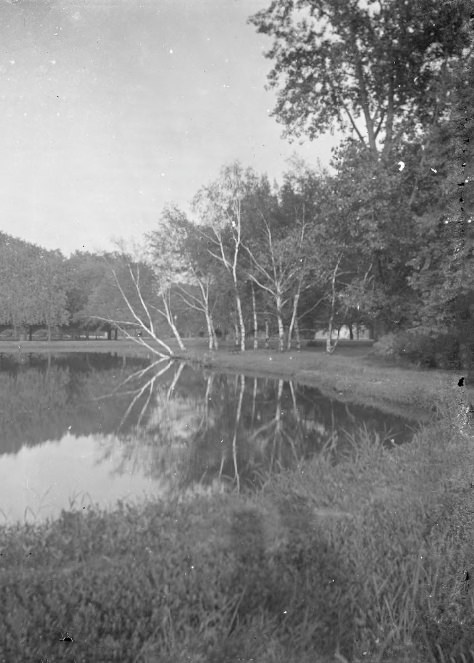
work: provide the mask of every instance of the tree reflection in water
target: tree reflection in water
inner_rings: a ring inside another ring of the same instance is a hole
[[[136,471],[139,467],[150,475],[162,478],[166,476],[175,489],[182,492],[198,485],[208,487],[225,484],[238,490],[259,486],[269,473],[292,467],[318,451],[330,447],[335,455],[348,445],[347,434],[356,426],[365,426],[369,433],[377,434],[381,439],[394,439],[401,442],[411,437],[413,431],[406,421],[368,408],[357,407],[325,397],[316,389],[302,386],[291,381],[204,372],[188,365],[169,362],[162,366],[156,362],[157,372],[126,393],[132,398],[121,423],[133,416],[136,425],[122,439],[124,443],[122,462],[117,471]],[[140,371],[135,377],[144,377],[146,371]]]
[[[152,362],[145,357],[124,357],[102,354],[47,356],[31,356],[20,365],[16,358],[0,356],[0,391],[3,415],[0,419],[0,453],[14,453],[25,445],[35,445],[47,440],[60,440],[64,435],[89,436],[100,443],[101,460],[112,459],[115,472],[133,474],[139,472],[182,494],[196,489],[213,490],[226,487],[238,490],[253,488],[261,484],[269,473],[293,466],[329,445],[336,457],[345,444],[345,432],[363,425],[371,433],[400,442],[410,439],[413,433],[408,421],[372,409],[348,404],[325,396],[317,389],[303,386],[291,381],[211,372],[164,359]]]

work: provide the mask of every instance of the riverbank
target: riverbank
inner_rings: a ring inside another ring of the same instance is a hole
[[[203,348],[193,348],[184,353],[178,353],[181,358],[213,369],[262,376],[290,379],[319,389],[327,395],[338,400],[372,406],[381,410],[423,422],[430,421],[439,408],[440,402],[454,392],[459,391],[457,385],[463,373],[452,371],[424,370],[391,366],[376,358],[371,352],[370,346],[365,345],[361,347],[347,346],[330,356],[321,347],[281,353],[267,350],[248,351],[239,354],[225,349],[214,352],[203,352]],[[470,385],[465,388],[464,393],[467,400],[474,401],[474,388]]]
[[[108,513],[92,507],[65,512],[56,520],[46,524],[0,527],[0,620],[4,641],[0,643],[0,663],[44,661],[146,663],[314,663],[381,663],[449,661],[449,656],[474,656],[474,602],[469,580],[474,574],[474,450],[469,422],[460,415],[468,393],[465,387],[458,387],[454,374],[412,371],[380,365],[360,346],[358,356],[343,347],[338,355],[328,356],[318,349],[281,355],[269,350],[234,355],[229,349],[209,355],[197,344],[184,358],[220,370],[298,379],[299,374],[342,399],[339,380],[343,380],[348,400],[357,388],[361,399],[375,398],[379,389],[388,407],[404,407],[410,385],[420,398],[420,410],[428,415],[434,399],[438,416],[417,432],[412,443],[388,449],[364,430],[355,431],[337,464],[331,448],[292,470],[265,478],[263,489],[252,493],[222,492],[216,484],[206,494],[198,484],[186,499],[182,494],[136,506],[120,506]]]
[[[276,350],[248,350],[243,353],[234,351],[229,347],[224,347],[216,352],[210,352],[202,339],[186,340],[188,350],[180,351],[173,339],[166,339],[178,358],[209,368],[226,372],[242,373],[252,376],[264,376],[296,380],[302,384],[316,387],[331,398],[375,407],[383,411],[426,423],[430,421],[438,409],[440,401],[457,389],[457,384],[464,373],[455,371],[425,370],[388,365],[375,357],[371,351],[371,344],[366,342],[342,342],[332,356],[324,352],[324,345],[281,353]],[[151,354],[147,348],[131,340],[121,339],[116,341],[99,340],[79,341],[26,341],[20,342],[0,341],[0,352],[10,353],[109,352],[121,354]],[[464,392],[467,401],[474,402],[474,385],[467,385]]]
[[[362,663],[450,661],[449,656],[474,656],[473,598],[468,578],[474,576],[473,538],[474,492],[472,488],[474,460],[472,443],[449,417],[419,432],[412,443],[388,450],[362,430],[354,434],[351,451],[335,465],[330,450],[290,471],[269,477],[261,491],[253,494],[194,494],[191,499],[174,498],[133,507],[120,506],[110,514],[91,508],[64,513],[59,519],[37,527],[30,525],[0,528],[0,620],[4,639],[0,649],[0,663],[44,661],[146,663],[251,663]]]
[[[98,352],[105,352],[128,353],[132,352],[149,353],[148,349],[131,340],[121,339],[114,341],[109,340],[84,340],[78,341],[72,340],[58,341],[41,341],[37,340],[27,341],[22,341],[0,340],[0,353],[18,353],[26,355],[32,353],[53,353]]]

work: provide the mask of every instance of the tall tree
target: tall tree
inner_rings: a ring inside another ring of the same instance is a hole
[[[173,352],[169,344],[163,340],[167,330],[156,311],[160,306],[160,293],[153,270],[145,262],[136,260],[129,254],[120,252],[103,256],[107,267],[103,278],[97,285],[89,299],[86,314],[95,319],[122,331],[126,337],[145,347],[159,356],[172,356]]]
[[[431,164],[430,173],[423,183],[428,195],[432,192],[436,182],[437,195],[434,203],[416,218],[415,230],[420,248],[410,262],[412,270],[409,280],[418,297],[414,323],[428,331],[448,331],[458,337],[461,348],[461,359],[468,369],[472,366],[474,353],[474,117],[472,108],[474,103],[474,58],[460,64],[453,94],[453,113],[433,138],[428,155]]]
[[[194,198],[194,208],[199,220],[202,235],[208,242],[208,250],[210,255],[221,264],[231,278],[239,332],[239,343],[241,351],[245,351],[245,341],[246,331],[241,292],[242,279],[241,272],[241,263],[243,250],[244,212],[242,203],[256,185],[256,175],[250,170],[245,171],[239,163],[235,163],[223,168],[218,179],[209,185],[200,189]]]
[[[311,139],[335,127],[344,132],[349,128],[360,143],[376,155],[382,151],[387,155],[406,132],[412,132],[421,124],[426,126],[443,113],[447,102],[448,82],[452,60],[459,57],[469,43],[469,1],[461,0],[455,3],[428,0],[272,0],[268,8],[261,10],[249,19],[260,32],[272,38],[274,43],[266,55],[274,64],[269,76],[270,86],[278,89],[278,97],[274,115],[284,126],[288,135],[308,135]]]
[[[214,316],[222,290],[222,270],[216,267],[215,262],[207,250],[207,245],[197,227],[189,221],[184,212],[176,207],[168,207],[163,212],[161,229],[148,234],[148,239],[153,262],[157,259],[164,249],[161,239],[163,222],[169,236],[174,236],[174,258],[173,263],[169,265],[170,275],[176,296],[181,299],[188,310],[188,314],[193,311],[204,317],[208,335],[209,349],[217,349],[218,345]]]
[[[31,332],[34,326],[46,326],[50,338],[52,328],[67,323],[69,316],[66,305],[64,258],[59,251],[49,251],[0,232],[0,321],[16,328],[22,328]]]

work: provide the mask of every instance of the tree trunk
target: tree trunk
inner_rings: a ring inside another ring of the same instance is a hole
[[[253,323],[254,331],[253,329],[254,334],[253,339],[253,349],[256,350],[258,349],[258,321],[256,305],[256,300],[254,286],[253,281],[251,281],[252,306],[253,314]]]
[[[239,328],[238,323],[235,319],[234,322],[234,345],[236,349],[239,348],[240,344],[239,335]]]
[[[297,351],[301,351],[301,340],[298,319],[296,316],[295,323],[295,331],[296,345]]]
[[[295,323],[297,323],[297,312],[298,304],[300,296],[299,290],[295,295],[293,302],[293,306],[292,315],[288,331],[287,350],[291,349],[293,331],[295,327]]]
[[[348,326],[349,330],[349,334],[350,340],[354,340],[353,328],[352,323],[349,323]]]
[[[236,304],[238,316],[238,321],[240,329],[240,350],[245,352],[245,326],[242,309],[241,300],[239,293],[236,290],[235,294],[236,300]]]
[[[265,318],[265,348],[268,349],[269,349],[269,323],[267,318]]]
[[[172,318],[169,320],[169,324],[178,343],[178,345],[181,350],[185,350],[186,349],[179,332],[175,324],[173,319]]]
[[[326,343],[326,349],[327,353],[332,354],[335,350],[337,346],[339,339],[339,332],[340,328],[339,326],[338,335],[336,341],[334,345],[332,345],[332,334],[334,323],[335,312],[336,294],[336,279],[342,255],[339,258],[333,271],[331,282],[331,309],[328,328],[328,335]]]
[[[333,313],[331,313],[328,326],[328,334],[326,342],[326,349],[327,353],[332,354],[334,351],[335,347],[332,347],[332,342],[333,320]]]
[[[278,330],[279,342],[279,351],[283,352],[285,348],[285,335],[283,322],[282,311],[282,304],[281,295],[277,294],[275,298]]]
[[[48,325],[47,330],[47,338],[48,342],[51,342],[52,338],[51,327],[52,326]]]
[[[176,325],[174,319],[171,309],[169,298],[170,296],[169,288],[168,290],[162,292],[161,296],[165,311],[165,316],[168,323],[181,351],[186,349]]]
[[[208,346],[209,350],[217,349],[217,340],[214,329],[212,318],[208,311],[206,309],[205,314],[208,333]]]
[[[118,331],[115,327],[114,332],[114,340],[117,341],[118,339]]]
[[[32,332],[32,328],[31,325],[28,329],[28,340],[31,341],[32,341],[32,336],[33,330]]]

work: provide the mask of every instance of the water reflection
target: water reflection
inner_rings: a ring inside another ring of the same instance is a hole
[[[51,516],[69,506],[72,494],[106,506],[117,500],[137,498],[145,494],[165,496],[171,492],[190,493],[195,490],[250,489],[260,484],[266,474],[293,465],[330,444],[339,448],[344,444],[345,432],[361,425],[385,438],[401,443],[413,435],[410,422],[371,409],[349,405],[322,395],[318,390],[289,381],[215,373],[164,360],[154,362],[143,356],[130,357],[102,354],[73,354],[53,356],[31,355],[27,357],[0,356],[0,390],[2,415],[0,421],[0,507],[8,520],[24,517],[25,509],[31,508],[37,518]],[[44,499],[32,502],[31,488]]]

